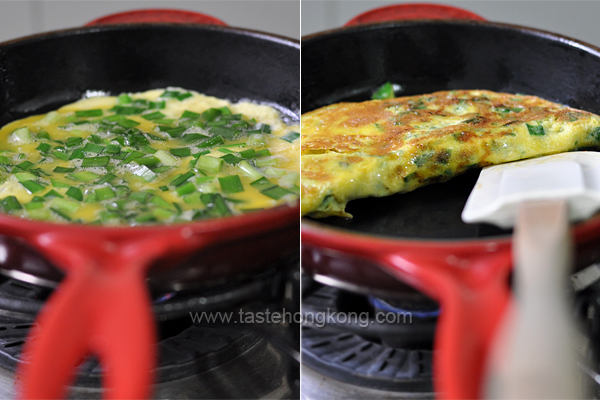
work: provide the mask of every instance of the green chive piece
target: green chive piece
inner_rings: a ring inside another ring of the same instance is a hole
[[[183,93],[176,96],[177,100],[181,101],[188,98],[194,96],[191,93],[187,92],[185,93]]]
[[[234,138],[240,131],[239,130],[224,126],[214,126],[216,127],[212,127],[209,131],[213,136],[219,136],[230,139]]]
[[[239,163],[237,167],[253,180],[258,180],[263,177],[262,174],[253,167],[245,160],[244,160]]]
[[[37,146],[36,150],[38,150],[43,153],[47,153],[51,148],[51,145],[47,143],[41,143]]]
[[[156,165],[160,163],[160,160],[156,157],[152,156],[148,156],[146,157],[142,157],[135,160],[136,163],[140,165],[152,166]]]
[[[153,155],[157,158],[165,165],[172,166],[176,165],[178,161],[177,158],[163,150],[159,150]]]
[[[0,164],[10,164],[10,160],[11,161],[8,157],[4,156],[0,156]]]
[[[81,118],[98,117],[103,115],[103,111],[100,109],[92,109],[90,110],[81,110],[75,111],[75,116]]]
[[[263,177],[261,177],[261,178],[251,183],[250,185],[258,189],[258,190],[262,190],[276,186],[276,185],[270,182],[267,178]]]
[[[30,132],[28,128],[26,127],[16,129],[11,135],[10,138],[13,142],[18,143],[26,143],[31,141],[32,137]]]
[[[258,159],[254,161],[256,166],[260,168],[266,167],[269,166],[274,166],[278,164],[278,159],[276,158],[261,158],[263,159]]]
[[[269,149],[263,149],[256,152],[256,156],[257,158],[260,157],[271,156]]]
[[[93,180],[100,178],[100,175],[97,174],[90,171],[80,171],[82,172],[78,172],[65,176],[69,179],[76,181],[85,182]]]
[[[0,207],[6,212],[10,212],[22,209],[23,207],[15,196],[8,196],[0,201]]]
[[[58,158],[65,161],[69,160],[69,156],[70,157],[68,153],[64,152],[64,149],[61,148],[61,149],[58,148],[53,151],[53,155]]]
[[[194,173],[192,172],[187,172],[187,173],[179,175],[174,179],[170,182],[170,185],[176,186],[180,186],[193,176],[194,176]]]
[[[159,207],[165,208],[168,209],[174,209],[174,206],[170,203],[165,200],[161,197],[157,195],[154,195],[149,202]]]
[[[132,102],[132,98],[128,95],[126,94],[122,94],[118,96],[117,100],[117,104],[121,105],[124,104],[129,104]]]
[[[31,162],[29,161],[25,161],[23,162],[16,165],[16,166],[24,170],[27,170],[33,166],[35,165]]]
[[[223,158],[217,158],[209,156],[200,156],[197,161],[196,166],[199,170],[207,174],[214,174],[219,173],[223,165]]]
[[[79,209],[80,205],[78,202],[69,199],[61,198],[54,198],[51,203],[52,208],[56,209],[63,212],[70,214],[75,212]]]
[[[249,150],[245,150],[239,153],[243,158],[247,159],[251,159],[255,157],[256,155],[256,150],[254,149],[247,149]]]
[[[83,195],[82,191],[79,188],[72,186],[66,191],[66,195],[75,199],[79,201],[83,201]]]
[[[45,189],[45,186],[41,185],[41,184],[33,180],[28,180],[26,181],[20,182],[22,186],[23,186],[31,193],[35,193]]]
[[[151,109],[164,109],[166,106],[165,101],[157,101],[159,102],[150,101],[148,104],[148,108]]]
[[[207,206],[211,215],[216,217],[220,217],[224,216],[231,215],[231,212],[228,207],[223,198],[220,194],[216,193],[205,193],[200,196],[202,202]]]
[[[31,211],[43,208],[45,203],[37,201],[32,201],[32,202],[24,204],[24,206],[27,211]]]
[[[224,177],[219,177],[218,179],[221,186],[222,191],[227,194],[231,194],[245,191],[238,175],[231,175]]]
[[[58,173],[70,173],[75,171],[75,168],[71,168],[59,166],[58,166],[54,168],[53,172]]]
[[[377,89],[374,93],[371,98],[372,100],[376,100],[391,99],[395,97],[394,89],[392,84],[390,82],[386,82]]]
[[[189,119],[193,119],[200,118],[201,116],[201,114],[186,110],[182,115],[181,118],[184,119],[188,118]]]
[[[261,127],[261,132],[269,134],[271,133],[271,129],[270,125],[266,124],[262,124]]]
[[[225,144],[223,138],[219,136],[216,136],[204,141],[198,145],[198,148],[210,148],[221,144]]]
[[[149,182],[150,181],[154,180],[156,178],[156,174],[147,167],[143,165],[141,165],[133,171],[131,172],[135,175],[140,177]]]
[[[297,132],[291,132],[280,138],[290,143],[294,142],[294,141],[300,137],[300,134]]]
[[[118,145],[112,144],[108,144],[104,149],[104,153],[109,154],[116,154],[120,152],[121,151],[121,147]]]
[[[184,203],[193,205],[197,205],[201,203],[200,197],[201,193],[196,191],[196,192],[186,195],[182,196]]]
[[[189,182],[188,182],[176,188],[176,191],[179,196],[183,196],[189,194],[190,194],[196,191],[196,188],[193,183]]]
[[[79,137],[69,137],[65,143],[67,147],[73,147],[79,145],[83,142],[83,138]]]
[[[131,128],[136,126],[140,124],[139,122],[125,118],[122,119],[118,121],[117,120],[117,125],[118,125],[124,128]]]
[[[293,194],[293,192],[275,185],[271,187],[266,189],[261,190],[262,194],[276,200],[278,200],[285,196],[289,194]]]
[[[109,164],[110,157],[106,156],[99,156],[101,157],[96,157],[84,158],[82,163],[81,166],[84,167],[104,167]]]
[[[221,110],[214,108],[210,108],[202,113],[202,117],[207,121],[212,121],[216,119],[217,117],[221,115]]]
[[[171,127],[163,125],[159,125],[158,127],[160,131],[165,132],[171,136],[172,138],[176,138],[181,136],[181,134],[188,128],[186,127]]]
[[[82,150],[85,152],[97,153],[101,153],[104,149],[104,146],[92,143],[86,143]]]
[[[103,187],[98,189],[94,191],[99,201],[106,200],[115,197],[115,194],[111,187]]]
[[[126,163],[141,157],[144,156],[144,153],[139,151],[132,151],[123,161]]]
[[[54,197],[62,198],[63,196],[59,193],[53,189],[52,189],[43,196],[45,198],[56,198]]]
[[[71,185],[67,183],[51,178],[51,182],[53,187],[58,188],[67,188],[71,187]]]
[[[152,210],[152,215],[158,219],[159,220],[165,220],[171,217],[174,213],[174,211],[163,209],[165,208],[156,208]]]
[[[36,176],[30,172],[17,172],[19,173],[14,173],[15,177],[20,181],[18,182],[23,182],[29,180],[35,179]]]
[[[154,111],[154,112],[147,114],[143,114],[141,115],[142,117],[143,118],[150,121],[163,118],[167,117],[162,113],[163,112],[158,111]]]
[[[190,156],[191,154],[191,149],[186,147],[182,148],[174,148],[170,149],[170,153],[178,157],[183,157]]]
[[[227,154],[219,158],[230,164],[236,164],[243,160],[243,159],[233,155],[234,154]]]
[[[101,184],[110,182],[115,179],[117,178],[117,176],[109,173],[100,178],[99,180],[94,183],[99,184]]]
[[[149,200],[150,196],[152,196],[150,193],[141,191],[139,192],[132,192],[129,197],[133,200],[138,202],[142,204],[144,204]]]
[[[542,136],[545,135],[544,127],[541,125],[534,125],[526,124],[528,131],[530,135],[538,136]]]

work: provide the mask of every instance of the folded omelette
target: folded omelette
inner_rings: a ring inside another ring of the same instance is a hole
[[[600,116],[555,103],[537,97],[479,90],[443,91],[430,94],[358,103],[338,103],[302,115],[301,194],[301,214],[317,218],[332,216],[351,217],[345,210],[347,202],[354,199],[373,196],[378,197],[410,191],[430,183],[444,181],[471,168],[484,166],[590,147],[597,147],[600,143]]]

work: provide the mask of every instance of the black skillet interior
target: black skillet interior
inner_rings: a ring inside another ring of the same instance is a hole
[[[400,85],[397,96],[428,93],[440,90],[465,89],[485,89],[504,92],[530,94],[595,113],[600,113],[600,50],[562,37],[525,28],[483,22],[414,21],[376,24],[342,29],[305,38],[302,42],[302,113],[336,102],[368,100],[377,87],[387,81]],[[361,232],[401,238],[445,239],[468,239],[501,235],[511,233],[488,225],[468,225],[461,221],[460,214],[480,171],[471,171],[444,183],[433,184],[410,193],[380,198],[372,198],[351,201],[347,208],[354,219],[329,218],[318,221],[331,225]]]
[[[170,86],[176,86],[231,100],[248,99],[277,105],[291,120],[297,120],[299,112],[299,45],[294,41],[254,32],[231,28],[194,25],[153,24],[149,25],[126,25],[73,29],[0,44],[0,125],[34,113],[45,112],[81,98],[87,91],[99,91],[111,94],[142,91]]]

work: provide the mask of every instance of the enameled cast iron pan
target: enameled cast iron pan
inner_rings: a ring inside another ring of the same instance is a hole
[[[104,370],[105,397],[122,399],[145,398],[150,395],[155,354],[155,330],[145,279],[149,275],[171,287],[202,281],[225,279],[265,267],[268,263],[299,251],[299,207],[294,205],[233,217],[167,226],[129,227],[99,227],[29,221],[0,214],[0,233],[11,239],[4,240],[2,266],[4,270],[16,270],[23,276],[49,281],[59,279],[60,273],[52,272],[50,265],[57,265],[66,276],[40,314],[25,346],[24,363],[17,377],[21,398],[62,398],[78,363],[91,352],[99,357]],[[45,112],[80,98],[89,90],[116,94],[172,86],[177,86],[231,100],[248,99],[275,105],[291,120],[299,120],[299,45],[297,41],[258,32],[219,26],[162,23],[87,27],[39,35],[0,44],[0,125],[28,115]],[[24,260],[23,252],[38,252],[50,262],[11,264],[10,260]]]
[[[511,234],[486,225],[465,225],[459,216],[479,173],[473,171],[444,183],[434,184],[407,194],[351,201],[347,209],[354,219],[331,218],[320,220],[304,219],[302,223],[302,266],[320,281],[348,288],[391,296],[407,283],[440,302],[442,311],[435,339],[434,386],[440,397],[468,399],[481,397],[486,355],[497,325],[510,299],[509,278],[511,263]],[[331,103],[367,100],[377,87],[388,80],[401,86],[398,96],[454,89],[484,89],[533,95],[600,114],[600,49],[558,35],[522,27],[478,21],[420,21],[390,22],[344,28],[302,38],[302,113]],[[588,265],[600,255],[600,218],[596,217],[573,228],[578,248],[577,265]]]

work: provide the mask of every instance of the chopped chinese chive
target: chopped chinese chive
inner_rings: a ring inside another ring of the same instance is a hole
[[[69,160],[78,159],[82,159],[86,156],[85,155],[82,149],[78,148],[80,149],[75,149],[68,159]]]
[[[181,101],[188,98],[194,96],[190,93],[188,92],[177,95],[176,98],[180,101]]]
[[[150,139],[158,141],[166,141],[166,139],[162,137],[146,132],[146,134]]]
[[[161,220],[165,220],[171,217],[174,213],[175,212],[171,210],[167,210],[163,208],[156,208],[152,210],[152,215],[158,219]]]
[[[186,195],[194,192],[196,189],[193,183],[189,182],[188,182],[183,185],[179,186],[176,190],[177,194],[180,196]]]
[[[118,96],[117,100],[117,104],[128,104],[132,102],[132,98],[128,95],[126,94],[122,94]]]
[[[150,121],[163,118],[167,117],[163,114],[163,113],[159,111],[157,111],[150,113],[141,115],[142,117],[143,118]]]
[[[256,152],[256,157],[260,157],[271,156],[269,149],[263,149]]]
[[[16,166],[24,170],[27,170],[33,166],[35,165],[31,162],[29,161],[25,161],[23,162],[16,165]]]
[[[99,180],[94,183],[99,184],[101,184],[105,183],[110,182],[116,178],[116,175],[112,174],[109,173],[100,178]]]
[[[86,145],[81,149],[85,152],[97,153],[101,153],[104,149],[104,146],[92,143],[86,143]]]
[[[223,158],[217,158],[209,156],[200,156],[197,161],[196,166],[199,170],[207,174],[214,174],[218,173],[221,169],[223,164]]]
[[[14,173],[15,177],[17,178],[19,182],[21,182],[34,179],[35,177],[35,175],[29,172],[17,172],[19,173]]]
[[[58,188],[69,188],[71,185],[67,183],[62,182],[58,180],[51,178],[51,183],[53,187]]]
[[[147,109],[143,107],[126,106],[116,105],[110,110],[120,115],[135,115],[140,114]]]
[[[207,122],[205,126],[208,127],[220,126],[224,126],[227,125],[227,121],[223,120],[214,120],[216,121],[211,121]]]
[[[249,150],[245,150],[239,153],[243,158],[248,159],[254,158],[256,155],[256,150],[254,149],[247,149]]]
[[[221,110],[214,108],[210,108],[202,113],[202,117],[207,121],[211,121],[215,119],[219,116],[221,115]]]
[[[75,168],[70,168],[59,166],[58,166],[54,168],[53,172],[58,173],[70,173],[75,171]]]
[[[231,139],[232,138],[239,133],[239,131],[235,129],[229,127],[223,126],[214,126],[216,127],[212,127],[209,131],[213,136],[219,136]]]
[[[160,94],[160,98],[175,98],[183,92],[169,90],[165,90],[161,96]]]
[[[178,161],[174,156],[170,154],[163,150],[159,150],[153,155],[157,158],[165,165],[172,166],[176,165]]]
[[[193,119],[194,118],[200,118],[201,116],[201,114],[186,110],[182,115],[181,117],[182,119],[187,118]]]
[[[26,180],[28,181],[24,181],[20,182],[22,186],[23,186],[31,193],[35,193],[45,189],[45,186],[44,186],[37,182],[33,180]]]
[[[179,175],[169,183],[171,184],[169,185],[178,186],[184,183],[190,178],[195,175],[194,174],[193,172],[187,172],[187,173]]]
[[[50,207],[50,210],[57,214],[59,216],[68,221],[72,221],[72,219],[68,214],[63,211],[59,209],[54,207]]]
[[[10,164],[10,160],[11,161],[8,157],[4,156],[0,156],[0,164]]]
[[[228,154],[232,154],[235,152],[226,148],[219,148],[218,150],[223,153]]]
[[[263,190],[275,186],[277,186],[269,181],[269,180],[264,177],[261,178],[251,183],[250,185],[258,189],[259,190]]]
[[[80,201],[83,201],[83,195],[82,191],[79,188],[72,186],[66,191],[66,195]]]
[[[376,100],[391,99],[395,97],[393,85],[389,82],[386,82],[377,89],[374,93],[371,98],[372,100]]]
[[[258,135],[262,134],[262,131],[259,129],[255,130],[248,130],[244,132],[248,135]],[[264,142],[261,142],[262,145],[264,145]],[[249,143],[250,145],[250,142]]]
[[[172,124],[175,120],[176,119],[161,118],[163,119],[159,119],[152,121],[155,123],[161,125],[168,125]]]
[[[84,159],[81,165],[83,167],[104,167],[109,164],[110,157],[106,156],[102,156],[100,157],[96,157],[84,158]]]
[[[203,150],[205,151],[201,151],[193,155],[193,157],[197,159],[199,157],[203,155],[210,154],[210,150]]]
[[[149,103],[149,101],[145,99],[137,99],[132,102],[133,107],[134,106],[140,106],[146,108],[148,107]]]
[[[223,198],[220,194],[216,193],[209,194],[201,194],[201,200],[209,209],[212,215],[217,216],[217,217],[231,215],[231,212],[227,206]]]
[[[261,190],[262,194],[276,200],[278,200],[286,195],[294,193],[286,189],[273,185],[275,186],[265,189]]]
[[[142,157],[135,160],[136,163],[140,165],[152,166],[156,165],[160,163],[159,159],[153,156],[149,156],[145,157]]]
[[[80,117],[78,118],[98,117],[103,115],[103,111],[100,109],[94,109],[90,110],[83,110],[75,111],[75,116]]]
[[[121,148],[119,145],[111,144],[110,144],[106,146],[104,150],[104,153],[109,154],[115,154],[120,152]]]
[[[191,154],[191,149],[186,147],[184,148],[174,148],[170,149],[170,153],[174,155],[179,157],[183,157],[190,156]]]
[[[123,161],[127,163],[128,162],[144,156],[144,153],[139,151],[132,151]]]
[[[67,147],[73,147],[78,145],[82,143],[83,142],[83,138],[79,137],[69,137],[65,143]]]
[[[271,129],[270,125],[266,124],[262,124],[261,128],[261,132],[269,134],[271,133]]]
[[[197,177],[195,180],[196,184],[201,184],[213,181],[214,179],[214,177],[207,176],[203,176],[201,177]]]
[[[109,187],[104,187],[97,189],[94,191],[99,201],[106,200],[114,197],[115,195],[114,191]]]
[[[218,109],[221,113],[221,115],[225,116],[226,115],[230,115],[232,114],[231,110],[227,107],[222,107]]]
[[[262,174],[261,174],[245,160],[243,160],[238,164],[238,168],[240,169],[253,180],[257,180],[261,178],[262,178]]]
[[[216,136],[204,141],[198,145],[198,148],[208,148],[216,146],[224,143],[224,142],[223,138],[219,136]]]
[[[129,196],[130,199],[138,202],[144,204],[146,203],[151,195],[150,193],[146,192],[132,192]]]
[[[131,128],[136,126],[140,124],[139,122],[125,118],[118,121],[117,120],[117,125],[118,125],[124,128]]]
[[[148,145],[142,147],[142,150],[148,153],[153,154],[157,152],[157,150],[152,147]]]
[[[41,143],[37,146],[36,150],[38,150],[43,153],[47,153],[51,148],[51,145],[47,143]]]
[[[235,164],[243,160],[240,158],[231,154],[227,154],[225,155],[220,158],[226,162],[226,163],[231,164]]]
[[[280,138],[290,143],[291,143],[301,136],[300,135],[298,132],[291,132]]]
[[[190,204],[194,205],[202,203],[201,202],[200,197],[201,193],[199,192],[194,192],[194,193],[187,195],[182,196],[183,199],[186,204]]]
[[[148,108],[151,109],[164,109],[166,105],[164,101],[160,101],[154,102],[155,101],[150,101],[148,105]]]
[[[65,161],[69,160],[69,154],[64,152],[65,151],[54,150],[53,153],[54,156],[60,159]]]
[[[159,207],[160,207],[173,210],[174,206],[173,205],[165,200],[161,197],[157,195],[155,195],[151,198],[150,203],[151,203]]]
[[[188,128],[184,127],[171,127],[163,125],[159,125],[159,130],[168,134],[173,138],[177,138]]]
[[[15,130],[10,136],[11,140],[17,143],[24,143],[28,142],[32,139],[31,134],[28,128],[27,127],[23,127]]]
[[[77,202],[69,199],[61,198],[54,198],[51,202],[51,206],[54,208],[67,213],[75,213],[80,206],[81,205]]]
[[[262,167],[273,166],[278,164],[278,159],[276,158],[261,158],[263,159],[258,159],[254,161],[257,167],[262,168]]]
[[[78,172],[65,176],[68,178],[72,180],[83,182],[85,182],[93,180],[100,178],[100,175],[97,174],[90,171],[80,171],[82,172]]]
[[[19,210],[23,208],[19,201],[18,200],[15,196],[8,196],[0,201],[0,206],[2,207],[4,211],[9,212]]]
[[[534,125],[526,124],[528,130],[530,135],[538,136],[542,136],[545,135],[544,127],[541,125]]]
[[[63,196],[59,193],[52,189],[43,196],[45,198],[62,198]]]
[[[149,182],[156,178],[156,174],[147,167],[143,165],[140,165],[139,167],[135,169],[132,173],[135,175],[140,177]]]
[[[157,174],[170,170],[173,167],[167,166],[163,166],[152,169],[154,170],[152,171]]]
[[[167,191],[169,190],[168,186],[161,186],[158,188],[162,191]]]
[[[24,206],[27,211],[31,211],[42,208],[44,207],[44,203],[39,201],[32,201],[32,202],[25,204],[24,205]]]
[[[224,193],[231,194],[240,192],[244,191],[244,189],[240,179],[238,175],[229,175],[231,176],[221,177],[218,178],[221,188]]]

